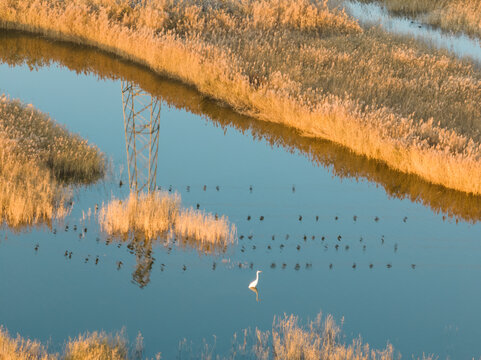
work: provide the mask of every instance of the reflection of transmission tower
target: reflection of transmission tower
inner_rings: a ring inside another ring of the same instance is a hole
[[[123,112],[126,143],[127,160],[128,164],[129,185],[131,189],[137,192],[144,191],[150,192],[156,189],[156,182],[160,120],[160,101],[129,81],[121,81],[122,92]]]

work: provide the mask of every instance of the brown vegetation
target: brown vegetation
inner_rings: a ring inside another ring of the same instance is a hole
[[[105,161],[103,155],[95,148],[77,136],[69,134],[65,129],[56,124],[46,115],[36,110],[30,105],[25,105],[17,101],[10,100],[4,96],[0,96],[0,222],[6,221],[9,226],[15,227],[46,222],[49,223],[52,219],[64,217],[68,211],[65,204],[70,195],[70,189],[64,185],[68,183],[83,183],[96,180],[104,173]]]
[[[417,174],[428,181],[462,191],[481,194],[480,108],[481,92],[481,72],[468,63],[460,62],[444,53],[424,48],[415,42],[391,36],[375,29],[364,31],[345,14],[337,10],[330,10],[325,2],[275,0],[211,1],[201,5],[194,1],[154,1],[135,4],[128,1],[80,0],[56,1],[50,0],[11,0],[0,4],[0,27],[38,32],[53,37],[96,46],[149,67],[156,72],[168,74],[196,87],[203,93],[227,103],[238,111],[252,115],[258,119],[281,123],[294,127],[307,136],[322,137],[346,146],[358,154],[385,161],[389,166],[400,171]]]
[[[148,240],[160,237],[167,239],[174,235],[186,241],[190,239],[196,242],[202,249],[214,247],[223,248],[236,240],[236,229],[234,224],[231,225],[225,216],[218,217],[200,210],[188,209],[180,209],[181,197],[176,193],[172,194],[162,191],[157,191],[149,194],[132,192],[126,201],[114,199],[100,209],[99,216],[99,222],[102,230],[109,234],[118,235],[126,239],[128,234],[134,234],[134,238],[140,237]]]
[[[53,61],[61,64],[76,72],[88,72],[105,79],[122,79],[135,82],[145,90],[171,105],[208,118],[222,128],[233,127],[242,132],[250,134],[256,139],[263,139],[273,146],[282,146],[292,152],[301,153],[309,158],[316,164],[331,168],[336,176],[345,177],[364,178],[382,185],[390,197],[409,199],[431,207],[434,211],[471,222],[481,221],[481,198],[431,184],[416,176],[395,171],[377,161],[356,155],[347,149],[328,141],[303,136],[292,128],[278,124],[258,120],[241,115],[206,98],[193,89],[174,81],[159,77],[143,68],[130,63],[124,62],[88,47],[80,47],[66,43],[49,41],[43,38],[16,32],[0,33],[0,60],[12,65],[27,64],[31,66],[48,66]],[[76,56],[71,56],[74,51]]]
[[[270,359],[283,360],[381,360],[399,359],[400,355],[396,356],[392,346],[388,344],[384,350],[376,350],[371,348],[359,338],[347,344],[341,341],[341,329],[329,314],[323,321],[320,313],[315,320],[309,322],[305,325],[300,324],[298,317],[293,315],[274,318],[273,326],[271,331],[262,331],[257,328],[252,336],[249,330],[243,330],[243,339],[234,336],[232,351],[227,358],[213,353],[207,344],[201,352],[194,352],[188,348],[186,341],[180,343],[178,358],[213,359],[247,359],[266,360]],[[5,329],[0,328],[0,359],[19,360],[120,360],[142,359],[142,339],[139,334],[135,351],[129,350],[128,343],[122,333],[113,336],[102,333],[88,333],[68,341],[63,355],[57,354],[49,354],[45,346],[36,341],[26,340],[18,336],[14,340]],[[433,357],[422,357],[427,360]],[[155,358],[160,359],[160,354]]]
[[[387,10],[396,15],[412,17],[424,23],[441,28],[446,31],[453,32],[461,32],[473,36],[481,38],[481,0],[359,0],[362,2],[370,2],[375,1],[380,3],[385,6]]]

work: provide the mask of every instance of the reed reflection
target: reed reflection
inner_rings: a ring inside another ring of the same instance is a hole
[[[120,79],[133,82],[149,93],[170,105],[204,117],[222,128],[232,127],[244,133],[249,133],[255,140],[265,140],[272,146],[282,146],[288,151],[302,154],[311,160],[314,164],[328,168],[338,177],[343,178],[365,179],[381,185],[390,197],[410,200],[429,207],[436,213],[442,213],[447,216],[473,223],[478,222],[481,218],[481,196],[475,196],[428,183],[416,176],[392,170],[384,164],[353,153],[348,149],[326,141],[306,137],[296,131],[281,125],[257,120],[239,114],[204,97],[194,89],[174,81],[165,79],[150,72],[145,68],[132,64],[94,49],[56,42],[17,32],[0,32],[0,60],[11,65],[27,64],[32,68],[58,63],[78,73],[92,73],[103,79]]]

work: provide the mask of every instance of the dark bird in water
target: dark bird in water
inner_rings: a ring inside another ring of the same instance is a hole
[[[67,224],[65,227],[65,231],[67,232],[69,228],[69,227]]]
[[[382,235],[381,240],[382,244],[384,244],[384,239],[385,241],[384,236],[385,235]]]
[[[310,269],[312,267],[312,263],[306,263],[305,266],[306,269]]]
[[[214,261],[212,266],[212,270],[215,270],[216,268],[216,262]]]
[[[294,184],[292,187],[292,191],[294,194],[296,190]]]
[[[250,185],[249,190],[251,194],[253,190],[253,189],[252,185]]]
[[[121,266],[122,268],[123,262],[122,261],[117,261],[117,270],[120,270]]]
[[[335,246],[336,251],[337,249],[338,251],[339,246],[337,243]]]
[[[207,188],[205,184],[203,187],[203,191],[206,191],[206,187]]]
[[[97,256],[95,260],[95,265],[97,265],[99,261],[99,257]]]
[[[54,236],[57,232],[57,230],[55,227],[53,230],[53,231]]]
[[[300,268],[300,266],[298,262],[295,266],[295,270],[298,271]]]
[[[89,257],[86,257],[85,259],[85,263],[87,263],[89,261]]]
[[[416,265],[415,264],[411,264],[412,269],[415,269]]]
[[[83,233],[87,233],[87,227],[85,227],[83,231],[85,232]]]
[[[349,250],[349,245],[346,245],[345,248],[346,251]]]
[[[34,248],[35,251],[38,251],[39,247],[39,244],[37,243]]]
[[[183,271],[184,271],[188,270],[187,269],[186,265],[183,265],[183,269],[182,267]]]
[[[250,262],[249,267],[252,271],[253,268],[253,262]]]
[[[253,236],[254,235],[249,235],[248,238],[250,240],[252,240]]]
[[[403,222],[407,222],[407,218],[408,219],[406,215],[403,219]]]
[[[391,268],[392,266],[393,265],[389,263],[385,266],[388,268]]]
[[[285,239],[288,240],[289,238],[289,234],[286,234],[286,235]]]
[[[217,192],[218,190],[219,192],[220,188],[217,184],[216,189]]]
[[[288,264],[284,263],[282,265],[282,269],[285,269],[287,265]]]
[[[329,265],[329,269],[332,269],[333,268],[333,264],[331,262]]]
[[[245,250],[244,246],[242,246],[241,251],[243,254],[245,251]]]
[[[272,240],[275,240],[275,235],[272,235]]]
[[[273,269],[277,268],[276,267],[276,265],[273,261],[273,263],[271,263],[270,267]]]
[[[366,249],[366,245],[363,245],[363,251],[367,250]]]
[[[303,238],[304,240],[305,242],[307,240],[307,236],[305,234]]]
[[[267,249],[271,250],[271,246],[269,245],[268,244]]]
[[[122,187],[123,183],[121,179],[119,182],[119,187]]]
[[[77,225],[74,225],[73,228],[74,231],[77,231]]]
[[[190,186],[187,186],[186,189],[187,192],[190,192]]]
[[[371,269],[373,268],[373,264],[371,263],[369,266],[370,270]]]
[[[299,221],[302,221],[302,215],[299,215]]]
[[[253,244],[252,249],[255,250],[256,248],[255,244],[254,246]]]
[[[247,217],[248,222],[249,221],[251,220],[251,216],[249,214]]]
[[[239,262],[238,267],[241,268],[243,267],[242,263]]]
[[[354,222],[355,221],[357,221],[357,217],[355,214],[353,217]]]
[[[341,235],[338,235],[337,240],[340,241],[341,241],[342,237]]]
[[[352,268],[355,269],[356,267],[356,263],[353,263]]]
[[[70,254],[68,256],[70,260],[72,257],[72,253],[73,255],[72,251],[68,253]]]
[[[264,216],[260,216],[260,221],[263,221],[264,220]]]
[[[300,250],[301,246],[300,248],[300,245],[297,245],[296,249],[297,247],[297,250]]]
[[[283,249],[284,247],[283,243],[282,245],[281,243],[280,248]]]
[[[244,235],[240,235],[240,237],[239,237],[241,240],[244,239]]]
[[[66,250],[64,254],[65,257],[69,256],[68,255],[68,250]]]
[[[379,217],[377,216],[373,219],[377,222],[379,221]]]
[[[335,220],[337,221],[338,220],[338,216],[335,216]]]
[[[363,241],[363,237],[361,236],[359,240],[361,243]]]
[[[323,242],[325,240],[325,236],[322,236],[321,239]]]
[[[198,209],[200,208],[200,204],[198,202],[196,205],[197,210]]]

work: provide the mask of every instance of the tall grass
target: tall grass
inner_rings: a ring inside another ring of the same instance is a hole
[[[173,236],[178,237],[179,242],[192,244],[197,248],[208,251],[223,248],[236,240],[236,228],[234,224],[230,224],[228,218],[224,216],[219,217],[199,210],[180,208],[181,198],[177,193],[172,194],[164,191],[157,191],[149,194],[132,192],[126,200],[113,199],[107,205],[103,205],[99,212],[99,221],[102,231],[113,235],[117,235],[126,239],[131,235],[135,238],[143,238],[149,240],[161,237],[168,240]]]
[[[47,347],[35,340],[24,339],[18,335],[13,339],[5,328],[0,328],[0,359],[11,360],[123,360],[134,359],[138,360],[142,359],[141,341],[139,344],[139,337],[136,347],[131,350],[123,333],[118,333],[113,335],[102,332],[95,332],[82,334],[75,338],[67,340],[64,350],[61,354],[57,353],[49,353]],[[160,360],[160,353],[156,358]]]
[[[461,32],[471,36],[481,38],[481,0],[374,0],[380,3],[388,9],[392,14],[417,18],[423,22],[450,32]],[[362,2],[371,2],[372,0],[359,0]]]
[[[386,360],[400,359],[400,355],[395,354],[393,347],[389,343],[384,350],[371,349],[369,345],[358,338],[349,343],[345,343],[342,339],[341,328],[336,324],[331,314],[323,318],[320,313],[315,320],[302,324],[296,315],[286,315],[274,318],[272,329],[265,331],[257,329],[252,333],[247,329],[243,331],[243,336],[234,335],[232,350],[227,357],[216,353],[207,343],[201,351],[193,351],[186,340],[180,343],[177,359],[217,359],[296,360]],[[18,336],[13,339],[5,329],[0,328],[0,359],[19,360],[115,360],[142,359],[143,346],[141,335],[137,339],[137,345],[132,350],[122,333],[113,335],[95,332],[79,336],[67,342],[63,354],[49,354],[46,347],[37,341],[26,340]],[[430,360],[431,356],[423,356],[423,359]],[[160,352],[155,358],[160,360]]]
[[[317,138],[303,136],[293,128],[270,122],[260,121],[241,115],[206,98],[193,89],[171,80],[157,76],[143,68],[114,58],[89,47],[80,47],[64,42],[55,42],[39,37],[17,32],[0,32],[0,60],[12,65],[27,64],[32,67],[47,66],[53,62],[58,63],[76,72],[93,74],[103,79],[123,79],[135,82],[145,90],[160,98],[171,106],[181,108],[209,119],[216,125],[224,128],[233,127],[242,132],[250,134],[254,139],[263,140],[273,146],[281,146],[291,152],[300,153],[312,160],[315,164],[331,168],[334,174],[341,177],[364,178],[381,185],[390,196],[397,198],[407,198],[420,203],[446,215],[472,222],[481,221],[480,197],[467,194],[431,184],[414,175],[410,175],[393,170],[377,161],[353,154],[349,149]]]
[[[25,105],[18,101],[12,100],[3,95],[0,99],[0,222],[6,221],[9,226],[16,227],[41,223],[49,223],[55,218],[62,218],[70,211],[66,206],[66,201],[71,197],[71,189],[65,185],[71,183],[94,181],[103,174],[105,165],[103,156],[96,148],[89,145],[77,136],[69,134],[66,130],[57,125],[46,115],[36,110],[30,105]]]
[[[481,72],[468,63],[458,61],[445,53],[423,48],[421,44],[389,35],[377,29],[364,31],[342,11],[329,9],[327,2],[303,0],[226,1],[214,0],[204,2],[171,0],[140,2],[96,0],[11,0],[0,3],[0,27],[33,31],[57,38],[96,46],[149,67],[159,73],[166,73],[196,87],[201,92],[228,104],[238,111],[260,119],[292,126],[306,136],[325,138],[348,147],[356,153],[380,160],[400,171],[416,174],[430,182],[466,192],[481,194],[480,128]]]

